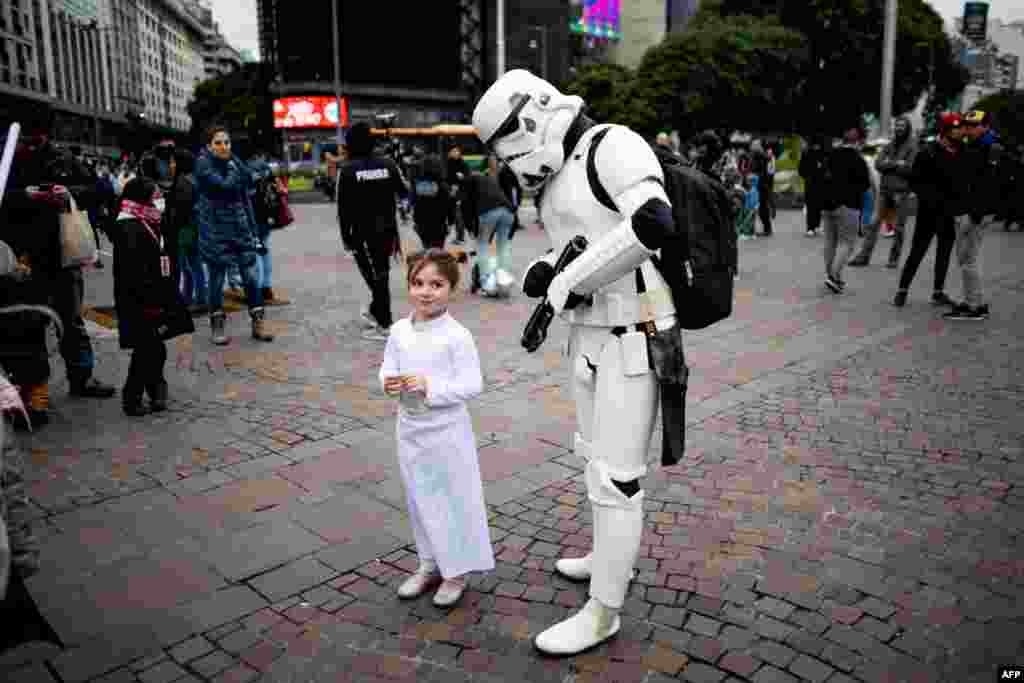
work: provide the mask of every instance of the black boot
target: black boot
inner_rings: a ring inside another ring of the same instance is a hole
[[[168,386],[166,381],[161,380],[160,382],[153,385],[147,389],[150,399],[150,410],[155,413],[167,410],[168,394]]]
[[[69,393],[73,396],[81,397],[104,398],[113,397],[117,390],[111,385],[105,384],[90,376],[83,378],[69,378]]]
[[[143,402],[141,393],[136,395],[131,395],[122,392],[122,405],[124,413],[129,416],[139,417],[147,415],[149,411]]]

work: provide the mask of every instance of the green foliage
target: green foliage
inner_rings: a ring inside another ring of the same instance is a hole
[[[192,101],[188,104],[188,111],[193,123],[191,135],[196,143],[205,144],[205,128],[215,123],[226,125],[234,141],[250,147],[273,148],[277,142],[273,126],[272,97],[269,90],[269,74],[261,63],[248,64],[226,76],[201,82],[195,88]]]
[[[1014,91],[1005,91],[984,97],[975,104],[973,109],[989,112],[993,114],[994,126],[1005,143],[1014,147],[1019,144],[1024,144],[1024,90],[1016,90]]]
[[[770,99],[771,108],[787,110],[781,118],[793,121],[792,129],[807,133],[839,134],[845,127],[856,124],[864,113],[878,111],[882,69],[884,14],[884,0],[705,0],[685,33],[669,39],[699,42],[704,32],[733,32],[739,40],[733,42],[743,50],[769,47],[764,33],[769,27],[780,26],[798,35],[806,50],[795,50],[787,38],[768,51],[768,59],[780,59],[788,69],[768,63],[763,70],[769,78],[756,80],[763,99],[767,92],[783,96]],[[950,42],[944,32],[942,19],[925,0],[900,0],[897,27],[893,112],[900,113],[912,110],[922,94],[933,83],[938,101],[945,101],[960,92],[966,84],[965,72],[953,59]],[[757,106],[757,100],[742,91],[714,89],[715,112],[733,117],[724,110],[727,105]],[[768,112],[772,125],[778,125],[780,117]],[[709,68],[719,70],[719,61],[714,59]],[[773,127],[767,122],[751,131]]]
[[[771,19],[761,20],[746,16],[719,18],[705,11],[685,32],[670,35],[665,41],[647,52],[631,85],[635,100],[653,104],[647,129],[666,127],[678,129],[684,138],[706,128],[736,128],[748,130],[776,130],[792,128],[791,109],[804,93],[801,72],[808,57],[801,35]]]

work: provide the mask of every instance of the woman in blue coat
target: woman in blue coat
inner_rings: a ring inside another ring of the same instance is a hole
[[[211,126],[207,132],[207,147],[197,160],[194,174],[198,196],[197,217],[199,232],[199,253],[208,266],[210,276],[208,286],[213,344],[224,345],[230,341],[225,333],[225,314],[223,308],[223,288],[226,271],[234,263],[242,273],[252,325],[252,338],[263,341],[272,341],[273,337],[265,328],[264,300],[259,283],[259,255],[265,249],[258,237],[254,212],[249,196],[253,181],[250,171],[231,151],[230,138],[224,126]]]

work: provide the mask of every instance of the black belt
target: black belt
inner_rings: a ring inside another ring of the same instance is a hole
[[[651,334],[656,331],[656,327],[653,321],[637,323],[632,326],[635,331],[647,334]],[[611,329],[611,334],[617,337],[620,337],[629,331],[629,328],[622,326],[617,326]]]

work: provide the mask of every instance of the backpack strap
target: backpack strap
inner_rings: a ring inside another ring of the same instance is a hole
[[[587,164],[586,172],[590,188],[596,199],[604,206],[614,212],[618,212],[619,210],[598,177],[595,161],[595,157],[597,146],[611,129],[611,125],[608,125],[596,133],[595,133],[591,139],[588,151]]]
[[[611,129],[611,125],[607,125],[592,136],[588,151],[586,172],[590,188],[596,199],[604,206],[615,213],[620,211],[598,177],[595,160],[596,149],[598,145]],[[639,267],[635,271],[636,287],[639,294],[645,292],[645,285],[641,271]]]

